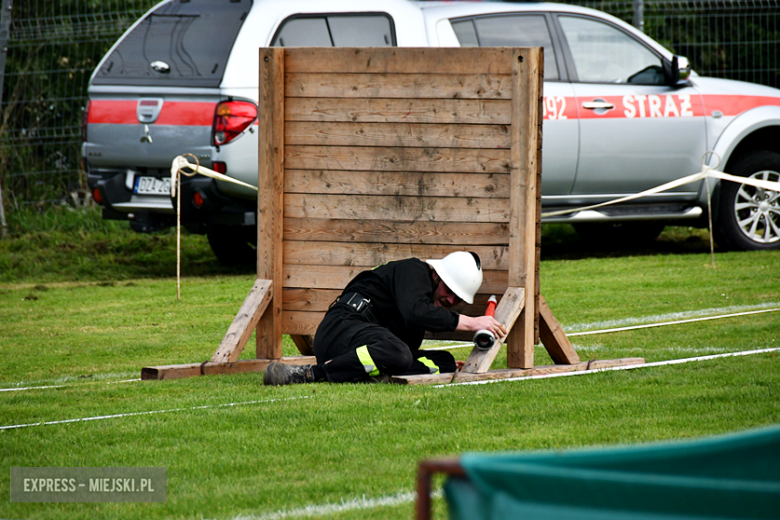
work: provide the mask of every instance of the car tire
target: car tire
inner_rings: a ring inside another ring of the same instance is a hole
[[[748,185],[724,181],[721,186],[718,213],[714,228],[714,238],[720,247],[730,250],[780,250],[780,192],[768,191]],[[742,157],[736,160],[726,173],[743,177],[780,182],[780,154],[771,151],[761,150]]]
[[[633,222],[589,222],[573,224],[580,238],[585,244],[601,246],[619,247],[624,246],[641,246],[653,241],[658,237],[665,227],[665,223],[650,221],[637,221]]]
[[[257,228],[253,226],[235,226],[211,225],[207,227],[206,233],[210,247],[220,263],[227,266],[244,265],[255,265],[257,256],[255,245],[257,233]]]

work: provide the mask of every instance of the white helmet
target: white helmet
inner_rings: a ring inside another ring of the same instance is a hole
[[[479,256],[472,252],[454,252],[439,260],[435,259],[425,260],[437,273],[441,280],[460,298],[467,303],[472,304],[474,296],[482,284],[483,276]]]

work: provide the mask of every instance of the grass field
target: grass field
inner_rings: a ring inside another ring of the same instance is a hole
[[[421,459],[473,451],[560,449],[690,438],[732,432],[780,422],[780,352],[571,377],[440,388],[384,385],[313,385],[267,389],[258,374],[152,382],[137,381],[141,366],[204,361],[213,353],[253,282],[253,272],[217,267],[202,237],[185,235],[182,301],[176,302],[174,236],[137,237],[116,224],[80,224],[67,215],[48,222],[15,223],[16,234],[0,243],[0,426],[18,426],[0,430],[0,518],[163,518],[204,519],[321,517],[330,518],[411,518],[416,465]],[[579,243],[568,228],[547,227],[543,243],[542,292],[569,333],[780,307],[780,252],[716,253],[716,269],[711,268],[706,233],[671,227],[658,241],[640,250],[593,250]],[[640,356],[651,362],[714,354],[780,347],[780,311],[715,320],[571,338],[583,360]],[[147,504],[22,504],[9,502],[10,467],[167,467],[167,503]],[[537,347],[536,364],[550,363],[543,348]],[[442,499],[435,503],[437,518],[445,517]],[[456,357],[465,358],[469,349],[456,348]],[[506,366],[503,353],[493,367]],[[285,354],[296,353],[288,342]]]

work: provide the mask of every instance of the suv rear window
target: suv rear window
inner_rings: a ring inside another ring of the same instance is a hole
[[[378,47],[395,46],[395,37],[392,22],[388,14],[381,13],[365,14],[296,15],[284,21],[272,41],[271,46],[292,47],[312,46],[323,47]]]
[[[96,85],[118,85],[218,87],[222,79],[229,54],[239,31],[252,5],[252,0],[174,0],[160,6],[148,15],[119,43],[94,76],[92,83]]]

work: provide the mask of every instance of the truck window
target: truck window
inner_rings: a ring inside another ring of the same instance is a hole
[[[589,18],[569,16],[559,16],[559,20],[573,58],[579,81],[598,83],[664,84],[664,79],[661,59],[644,45],[613,26]]]
[[[238,33],[252,5],[252,0],[176,0],[161,5],[149,14],[124,37],[103,63],[91,82],[96,85],[115,85],[218,87],[222,79],[228,57]]]
[[[333,14],[311,15],[296,15],[285,20],[281,25],[272,41],[271,46],[293,47],[308,46],[341,47],[347,46],[356,47],[376,47],[395,46],[395,36],[393,24],[389,15],[382,13],[372,13],[370,14]]]
[[[547,20],[544,15],[489,15],[465,19],[450,20],[461,46],[502,47],[525,47],[540,46],[544,48],[544,75],[546,80],[559,80],[559,74]]]

